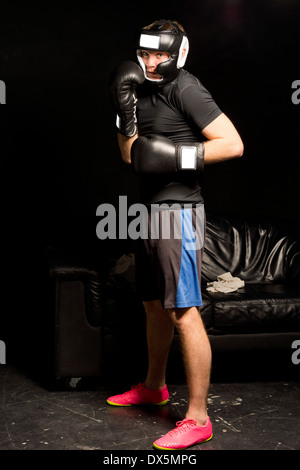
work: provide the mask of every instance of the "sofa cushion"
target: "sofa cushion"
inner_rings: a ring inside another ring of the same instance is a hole
[[[300,289],[282,284],[246,284],[245,287],[239,289],[238,291],[226,294],[209,292],[203,289],[203,299],[204,303],[203,308],[204,321],[207,327],[226,332],[226,330],[243,332],[272,331],[292,331],[300,328]]]

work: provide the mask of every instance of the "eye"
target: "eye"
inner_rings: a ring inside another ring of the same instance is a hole
[[[169,58],[169,53],[162,52],[158,52],[157,55],[158,58],[162,59],[162,58],[166,60]]]

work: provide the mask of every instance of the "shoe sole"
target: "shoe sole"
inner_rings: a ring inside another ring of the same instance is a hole
[[[107,402],[109,405],[116,406],[125,407],[136,406],[135,404],[121,404],[109,401],[108,399]],[[137,406],[141,405],[149,405],[160,406],[165,404],[170,400],[168,399],[158,403],[143,403],[137,404]]]
[[[204,443],[212,439],[213,435],[213,433],[209,438],[196,443],[189,445],[191,446],[179,447],[181,448],[165,447],[158,446],[154,443],[153,442],[153,447],[159,450],[183,450],[189,447],[191,447],[195,445]]]

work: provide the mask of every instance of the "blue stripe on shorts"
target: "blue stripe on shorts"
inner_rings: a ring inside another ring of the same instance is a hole
[[[192,222],[192,214],[191,209],[181,209],[181,224],[182,234],[181,261],[179,279],[177,287],[176,300],[176,307],[180,308],[181,307],[202,306],[202,298],[199,283],[199,278],[197,266],[197,260],[196,258],[199,253],[196,249],[196,243],[195,234]]]

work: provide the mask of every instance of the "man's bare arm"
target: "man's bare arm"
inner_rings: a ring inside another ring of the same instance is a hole
[[[205,164],[217,163],[242,156],[244,148],[243,143],[235,127],[225,114],[222,114],[218,117],[203,130],[202,133],[208,140],[204,142],[205,152],[204,160]],[[131,147],[134,141],[138,138],[138,133],[132,137],[127,137],[119,133],[117,133],[118,142],[122,158],[124,162],[130,164],[131,162]]]
[[[205,164],[216,163],[228,160],[229,159],[241,157],[243,154],[244,148],[242,140],[233,124],[225,114],[221,114],[201,132],[208,140],[204,142],[205,151],[204,162]]]
[[[122,158],[124,162],[130,164],[131,162],[131,147],[134,141],[138,138],[138,134],[135,134],[135,135],[131,137],[127,137],[119,133],[117,134],[118,142]]]

